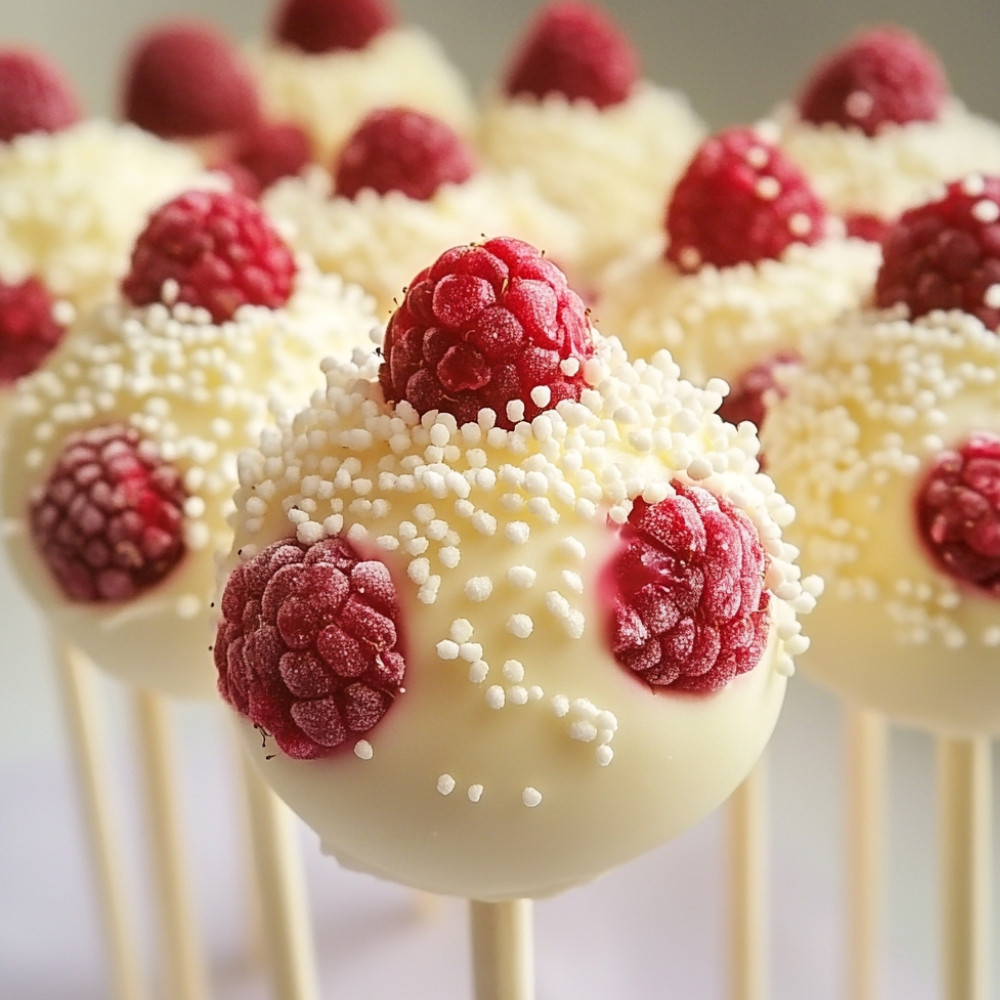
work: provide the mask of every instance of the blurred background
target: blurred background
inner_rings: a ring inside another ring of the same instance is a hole
[[[19,592],[0,556],[0,997],[4,1000],[105,1000],[111,994],[104,968],[96,901],[87,862],[48,637],[40,616]],[[755,118],[792,93],[816,58],[863,24],[894,22],[913,28],[941,55],[955,91],[974,111],[1000,119],[1000,5],[995,0],[846,2],[679,0],[658,3],[610,0],[605,4],[640,47],[647,77],[686,92],[695,108],[714,128]],[[594,884],[537,906],[539,999],[660,996],[691,1000],[725,997],[723,816],[717,814],[680,839]],[[841,710],[833,698],[797,677],[769,753],[772,1000],[843,999]],[[319,855],[313,835],[301,831],[326,997],[455,999],[469,995],[465,908],[458,900],[429,905],[405,891],[345,872]],[[191,858],[219,1000],[264,998],[267,991],[247,944],[253,925],[233,750],[215,705],[183,705],[174,710]],[[129,41],[142,28],[165,17],[196,13],[246,40],[266,31],[272,0],[130,0],[37,0],[4,6],[0,42],[32,43],[51,54],[75,81],[93,114],[115,114],[118,76]],[[888,907],[883,975],[888,999],[933,1000],[938,996],[933,752],[927,736],[899,730],[892,735]],[[536,4],[527,0],[445,2],[441,0],[396,0],[404,19],[431,30],[478,90],[489,85]],[[124,801],[124,865],[140,887],[141,938],[153,964],[137,782],[122,692],[102,681],[116,785]]]

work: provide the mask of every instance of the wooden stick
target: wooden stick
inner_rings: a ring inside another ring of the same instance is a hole
[[[92,667],[79,652],[62,640],[53,643],[53,656],[62,698],[90,846],[90,856],[100,901],[114,997],[118,1000],[140,1000],[147,996],[140,969],[135,920],[129,914],[121,864],[122,853],[114,819],[113,795],[108,784],[107,757],[99,714]]]
[[[730,997],[734,1000],[767,1000],[767,966],[766,837],[766,777],[763,763],[759,763],[732,796],[728,805],[729,828],[729,871]]]
[[[534,974],[532,930],[532,902],[526,898],[498,903],[470,901],[470,913],[472,937],[475,990],[475,1000],[534,1000]]]
[[[957,739],[941,737],[938,742],[939,792],[939,820],[942,882],[942,935],[944,984],[943,997],[947,1000],[988,1000],[990,994],[991,864],[991,748],[987,738]]]
[[[878,712],[850,706],[846,711],[846,788],[847,880],[847,965],[846,997],[850,1000],[876,1000],[880,994],[880,962],[885,892],[884,858],[885,854],[887,747],[888,723]]]
[[[183,848],[183,826],[174,772],[166,701],[162,696],[146,690],[133,691],[134,707],[141,753],[145,771],[146,796],[155,881],[163,939],[164,979],[167,984],[166,995],[175,1000],[204,1000],[208,995],[208,975],[199,939],[189,880],[189,870]]]
[[[271,966],[276,1000],[316,1000],[318,992],[313,934],[299,848],[296,840],[294,816],[263,781],[249,762],[244,759],[243,766],[248,801],[258,889],[261,903],[262,931]]]

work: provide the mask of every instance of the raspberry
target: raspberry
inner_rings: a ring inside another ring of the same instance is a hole
[[[815,244],[822,238],[826,219],[826,210],[800,170],[776,147],[754,129],[738,127],[710,136],[698,149],[677,184],[666,211],[665,226],[669,241],[664,256],[684,273],[694,273],[706,264],[722,267],[779,258],[791,243]]]
[[[155,211],[137,239],[122,287],[125,297],[136,306],[160,301],[165,281],[177,282],[177,301],[207,309],[216,323],[231,319],[238,307],[249,304],[278,308],[289,300],[296,270],[292,253],[278,236],[255,202],[239,194],[193,190],[179,195]]]
[[[130,600],[163,580],[179,562],[186,551],[182,531],[186,494],[178,469],[161,458],[154,444],[123,423],[92,427],[68,438],[45,483],[32,492],[29,511],[30,527],[35,544],[65,595],[72,601],[101,602]]]
[[[917,121],[933,121],[938,118],[948,87],[942,68],[936,57],[913,35],[893,27],[881,27],[864,32],[833,53],[815,68],[798,98],[798,108],[801,119],[817,125],[829,123],[842,127],[860,129],[866,136],[874,136],[888,125],[900,125]]]
[[[370,188],[381,195],[397,189],[414,200],[429,200],[443,183],[463,183],[476,171],[475,157],[471,150],[449,125],[424,113],[400,107],[376,109],[367,115],[345,144],[338,157],[334,170],[334,186],[338,195],[353,199],[361,189]]]
[[[766,414],[766,395],[773,391],[779,398],[785,396],[785,389],[776,376],[778,370],[798,364],[798,356],[792,352],[780,352],[746,370],[735,379],[730,392],[724,399],[718,411],[725,420],[735,426],[747,420],[760,430]]]
[[[275,39],[307,53],[326,53],[341,50],[361,50],[378,35],[395,26],[397,17],[393,7],[384,0],[286,0],[277,11],[272,31]]]
[[[265,190],[282,177],[297,175],[312,158],[312,150],[309,138],[301,127],[292,123],[261,122],[252,126],[237,137],[232,153],[231,163],[223,166],[227,169],[233,164],[247,172],[252,180],[254,196]]]
[[[476,421],[481,408],[493,409],[498,425],[510,430],[521,417],[516,401],[523,403],[523,419],[528,421],[566,399],[579,399],[584,386],[582,364],[594,351],[585,308],[558,268],[527,243],[503,236],[478,245],[451,248],[414,278],[387,328],[379,379],[387,402],[406,400],[421,414],[434,409],[453,414],[459,424]]]
[[[180,21],[161,25],[148,32],[134,47],[126,70],[123,91],[123,114],[127,120],[150,132],[167,139],[193,138],[246,129],[260,117],[259,96],[254,79],[234,46],[211,26],[197,21]]]
[[[347,540],[330,537],[309,547],[292,540],[276,541],[234,571],[225,586],[214,654],[222,697],[256,726],[273,735],[280,749],[292,758],[307,759],[328,755],[348,740],[360,738],[380,721],[401,689],[405,667],[397,592],[386,565],[377,560],[364,560]]]
[[[639,76],[639,62],[633,45],[610,18],[598,8],[580,2],[554,2],[542,9],[536,16],[512,60],[505,79],[505,91],[510,96],[526,94],[540,99],[550,93],[561,94],[570,100],[587,100],[600,109],[622,103],[630,96]]]
[[[940,453],[928,468],[916,498],[916,513],[918,532],[934,561],[945,573],[960,581],[971,584],[991,596],[1000,598],[1000,437],[985,432],[973,435],[959,446]]]
[[[75,124],[81,117],[80,105],[72,87],[57,66],[41,55],[27,50],[10,48],[0,51],[0,142],[7,142],[19,135],[34,132],[55,132]]]
[[[60,342],[65,332],[64,325],[53,316],[54,303],[45,286],[37,278],[29,278],[15,285],[0,280],[0,385],[9,385],[38,368],[48,355]]]
[[[650,685],[679,691],[710,692],[722,688],[735,676],[751,670],[759,662],[767,642],[769,593],[762,587],[767,561],[757,531],[747,516],[727,500],[698,487],[674,482],[676,494],[652,506],[638,498],[626,524],[622,526],[618,551],[601,572],[602,591],[608,600],[607,635],[612,651],[620,663]]]
[[[881,243],[891,224],[891,220],[879,216],[874,214],[857,212],[846,215],[844,219],[847,236],[873,243]]]
[[[905,211],[883,239],[883,262],[876,281],[875,294],[877,304],[882,308],[905,302],[913,319],[935,310],[959,309],[976,316],[990,329],[1000,330],[1000,176],[972,176],[949,184],[941,197]]]

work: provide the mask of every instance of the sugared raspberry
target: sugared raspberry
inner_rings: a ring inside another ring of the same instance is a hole
[[[284,0],[277,11],[272,31],[273,37],[278,41],[308,53],[318,54],[344,50],[361,50],[374,38],[397,24],[396,10],[385,0]]]
[[[32,537],[42,557],[65,595],[71,600],[83,602],[128,601],[157,584],[167,576],[186,552],[182,531],[186,493],[178,469],[161,458],[155,444],[122,423],[91,428],[69,437],[45,482],[31,494],[29,515]]]
[[[41,54],[21,49],[0,49],[0,141],[7,142],[19,135],[34,132],[55,132],[72,125],[81,118],[80,106],[74,90],[59,68]]]
[[[181,194],[156,210],[135,242],[129,270],[121,284],[125,297],[136,306],[160,302],[165,281],[176,282],[178,301],[207,309],[216,323],[231,319],[238,307],[249,304],[278,308],[289,300],[296,269],[293,256],[254,201],[234,193],[194,190]]]
[[[914,318],[938,309],[959,309],[976,316],[990,329],[1000,330],[1000,176],[971,176],[948,185],[942,197],[905,211],[883,240],[883,262],[876,281],[876,303],[883,308],[904,302]]]
[[[608,601],[607,636],[617,660],[648,684],[678,691],[709,692],[723,688],[732,678],[756,667],[767,643],[769,594],[762,586],[767,560],[757,532],[749,518],[729,501],[702,488],[674,482],[676,494],[652,506],[639,499],[621,532],[619,549],[602,571],[602,591]]]
[[[588,100],[600,109],[624,102],[630,95],[639,77],[639,62],[633,45],[614,22],[599,8],[572,0],[557,0],[541,10],[530,25],[520,46],[512,58],[504,83],[505,92],[510,96],[529,95],[540,99],[551,93],[560,94],[571,100]]]
[[[9,385],[36,369],[59,343],[65,332],[65,327],[55,316],[53,299],[41,281],[34,277],[15,284],[0,280],[0,385]]]
[[[256,83],[235,46],[212,26],[198,21],[181,21],[159,25],[139,39],[132,51],[123,82],[123,112],[125,119],[152,133],[167,139],[190,139],[246,129],[259,118],[260,110]]]
[[[864,32],[833,53],[816,67],[798,98],[798,111],[803,120],[818,125],[827,123],[860,129],[867,136],[874,136],[887,125],[936,120],[948,91],[945,75],[937,58],[913,35],[893,27],[881,27]]]
[[[826,210],[800,170],[767,138],[751,128],[737,127],[710,136],[696,152],[673,191],[666,213],[665,226],[668,237],[665,257],[684,273],[694,273],[706,264],[721,267],[779,258],[791,243],[815,244],[822,238],[826,219]]]
[[[927,470],[916,498],[916,515],[919,534],[936,564],[947,574],[964,583],[968,583],[1000,599],[1000,436],[979,432],[961,444],[938,455]]]
[[[392,107],[371,111],[347,140],[338,157],[334,169],[334,187],[337,195],[353,199],[362,189],[369,188],[380,194],[396,190],[415,200],[429,200],[444,183],[463,183],[475,172],[476,164],[472,150],[456,132],[443,121],[421,112],[401,107]]]
[[[291,758],[307,759],[326,756],[348,741],[357,741],[381,720],[401,688],[405,667],[400,607],[394,583],[384,562],[363,558],[347,540],[330,537],[307,547],[291,539],[273,543],[232,572],[224,591],[214,653],[222,698],[267,734],[273,735],[280,749]]]
[[[510,429],[521,419],[528,421],[566,399],[578,399],[584,386],[582,366],[594,351],[586,310],[578,296],[569,288],[562,272],[529,244],[503,236],[478,245],[451,248],[412,280],[402,304],[389,320],[379,377],[386,401],[406,400],[421,414],[433,409],[453,414],[459,424],[476,421],[481,408],[493,409],[498,426]]]
[[[313,157],[311,141],[303,129],[296,124],[284,122],[260,122],[241,133],[235,140],[231,158],[232,163],[246,171],[252,179],[254,190],[243,191],[254,196],[265,190],[281,178],[297,175]]]
[[[785,395],[785,389],[777,377],[778,371],[798,363],[798,356],[793,352],[780,352],[744,371],[734,380],[729,394],[724,398],[718,412],[727,422],[737,425],[744,421],[749,421],[760,430],[766,414],[766,396],[771,391],[779,397]]]

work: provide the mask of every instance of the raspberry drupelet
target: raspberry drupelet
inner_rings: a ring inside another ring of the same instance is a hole
[[[447,250],[418,274],[390,322],[383,355],[325,361],[326,387],[242,462],[233,546],[223,568],[216,662],[221,692],[264,779],[320,834],[324,850],[352,867],[437,893],[489,900],[545,895],[581,883],[679,833],[724,799],[756,760],[773,726],[793,657],[806,647],[797,616],[810,610],[819,585],[801,578],[780,529],[792,514],[756,465],[753,432],[720,419],[721,385],[700,389],[682,380],[667,355],[633,364],[617,340],[601,337],[556,268],[531,245],[501,237]],[[348,614],[348,579],[365,565],[378,582],[365,587],[364,626]],[[366,697],[352,724],[349,692],[362,677]],[[323,637],[346,622],[350,641]]]

